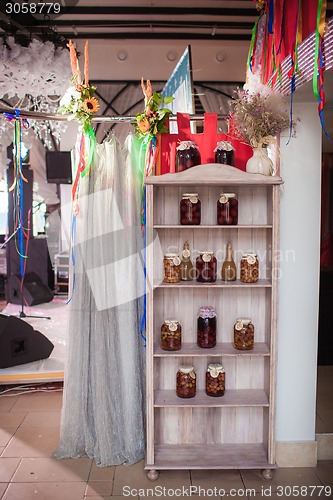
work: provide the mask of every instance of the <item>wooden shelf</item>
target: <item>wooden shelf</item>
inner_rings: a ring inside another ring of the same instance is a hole
[[[264,343],[255,343],[253,350],[246,351],[236,350],[231,343],[218,343],[214,348],[208,349],[199,348],[196,343],[182,343],[182,348],[178,351],[166,351],[161,349],[160,345],[155,345],[154,350],[154,357],[182,357],[186,356],[201,357],[233,356],[270,356],[270,351],[268,345]]]
[[[238,288],[270,288],[272,285],[271,281],[267,279],[260,279],[255,283],[244,283],[239,280],[234,281],[230,282],[225,282],[221,280],[217,280],[213,283],[202,283],[195,281],[183,281],[176,283],[169,283],[154,281],[154,288],[217,288],[231,288],[229,289]]]
[[[242,171],[232,166],[216,164],[197,165],[180,173],[172,173],[156,176],[147,176],[145,179],[145,185],[169,186],[182,185],[182,186],[199,185],[205,186],[228,185],[276,185],[284,183],[279,176],[266,176],[259,174],[253,174]]]
[[[191,469],[275,469],[277,465],[268,463],[267,452],[263,443],[250,443],[244,444],[230,443],[224,444],[188,444],[183,445],[173,444],[161,444],[155,445],[155,461],[153,465],[146,464],[146,469],[166,469],[170,470]]]
[[[272,229],[273,226],[270,224],[237,224],[237,226],[225,226],[214,224],[204,224],[196,226],[185,225],[179,224],[155,224],[153,229],[184,229],[182,230],[189,229],[246,229]]]
[[[158,469],[275,469],[275,435],[276,363],[278,292],[278,280],[269,278],[279,275],[278,260],[271,258],[279,249],[279,210],[281,177],[247,173],[227,165],[210,164],[195,166],[185,172],[146,177],[147,227],[153,228],[159,239],[159,247],[147,246],[147,276],[153,277],[154,292],[147,296],[147,347],[146,351],[147,393],[147,441],[146,468],[151,470],[149,479],[156,479]],[[220,272],[224,257],[223,253],[228,239],[232,242],[237,267],[240,255],[251,250],[257,253],[259,260],[259,279],[257,283],[225,282],[220,279],[213,283],[199,283],[195,280],[189,282],[163,283],[160,252],[182,251],[185,239],[189,244],[193,264],[198,251],[208,249],[214,250]],[[218,343],[213,349],[202,349],[197,346],[196,317],[199,307],[205,304],[214,306],[218,316]],[[235,192],[238,198],[238,212],[240,224],[227,226],[216,224],[216,204],[222,191]],[[254,350],[240,351],[233,348],[233,325],[237,317],[251,317],[255,328]],[[178,318],[182,326],[182,348],[178,351],[163,351],[160,346],[160,327],[164,318]],[[201,225],[180,225],[179,202],[184,192],[198,192],[201,202]],[[181,364],[194,365],[198,377],[196,397],[188,399],[180,398],[176,395],[176,372]],[[222,397],[210,397],[205,394],[205,379],[208,363],[222,362],[226,373],[227,389]]]
[[[236,389],[234,390],[226,390],[224,396],[215,398],[206,395],[205,391],[201,390],[197,391],[196,397],[187,399],[183,398],[179,398],[176,394],[175,390],[155,390],[154,405],[156,407],[207,407],[254,407],[256,406],[265,407],[269,406],[268,397],[266,391],[258,389]]]
[[[248,224],[234,225],[183,225],[169,224],[171,225],[165,224],[157,224],[153,225],[154,229],[180,229],[184,230],[195,229],[221,229],[225,230],[226,229],[230,230],[234,229],[238,230],[239,229],[272,229],[272,225],[268,224],[262,224],[252,225]]]

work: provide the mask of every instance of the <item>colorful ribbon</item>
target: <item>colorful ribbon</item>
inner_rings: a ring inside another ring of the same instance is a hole
[[[318,102],[318,112],[321,125],[326,136],[329,140],[329,137],[325,129],[324,122],[324,106],[325,102],[324,81],[324,72],[323,49],[323,37],[325,29],[327,0],[318,0],[317,18],[316,29],[315,44],[314,69],[312,82],[313,88],[313,92]]]

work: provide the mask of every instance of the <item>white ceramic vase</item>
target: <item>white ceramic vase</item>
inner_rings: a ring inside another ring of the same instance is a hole
[[[253,156],[247,161],[246,168],[247,173],[257,173],[268,176],[272,175],[273,169],[272,161],[267,154],[267,149],[262,147],[253,148]]]

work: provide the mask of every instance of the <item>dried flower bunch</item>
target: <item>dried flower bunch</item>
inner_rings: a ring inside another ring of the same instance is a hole
[[[167,118],[172,112],[169,108],[159,107],[163,104],[170,104],[175,98],[166,96],[164,99],[160,93],[153,92],[150,80],[147,81],[145,86],[144,81],[142,78],[141,85],[145,98],[145,105],[144,112],[136,114],[136,122],[133,124],[138,135],[145,136],[150,135],[155,136],[159,133],[163,133],[168,132],[168,128],[166,125]]]
[[[67,90],[60,103],[59,113],[64,114],[69,113],[68,120],[76,120],[83,125],[84,130],[88,130],[91,124],[92,115],[99,110],[99,103],[94,94],[97,88],[89,84],[88,77],[88,42],[86,42],[85,49],[85,62],[84,73],[85,79],[84,84],[81,80],[80,69],[74,45],[71,40],[69,42],[70,56],[73,76],[72,79],[72,85]]]
[[[259,147],[266,146],[275,142],[276,135],[290,126],[290,120],[289,113],[283,110],[285,106],[282,94],[273,93],[271,90],[263,92],[260,91],[252,92],[248,89],[242,90],[238,89],[236,92],[237,97],[230,102],[232,109],[231,113],[233,132],[236,137],[248,143],[253,147]]]

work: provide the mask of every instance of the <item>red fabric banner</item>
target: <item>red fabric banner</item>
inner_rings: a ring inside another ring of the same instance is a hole
[[[165,133],[159,136],[158,158],[156,170],[156,174],[163,174],[171,172],[175,172],[176,154],[176,148],[180,141],[193,141],[198,146],[201,157],[201,164],[215,163],[215,155],[214,150],[218,141],[230,141],[233,145],[235,149],[235,167],[245,171],[247,160],[252,156],[253,152],[252,148],[248,145],[231,137],[230,135],[217,132],[217,114],[213,113],[204,113],[204,133],[193,134],[190,129],[190,115],[177,112],[177,118],[178,134]]]

